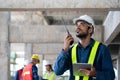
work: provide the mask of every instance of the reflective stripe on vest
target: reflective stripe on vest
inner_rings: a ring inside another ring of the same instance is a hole
[[[100,43],[101,42],[95,41],[94,46],[93,46],[91,51],[90,54],[89,58],[88,63],[89,64],[93,65],[97,51],[98,47]],[[72,49],[72,55],[71,56],[72,60],[72,64],[77,63],[77,58],[76,54],[77,56],[76,50],[78,43],[74,45]],[[89,76],[85,75],[87,76],[83,76],[83,80],[89,80]],[[75,80],[79,80],[79,77],[81,76],[75,76]]]
[[[54,72],[51,72],[50,76],[48,76],[48,73],[46,73],[44,74],[44,78],[49,80],[53,80],[54,74],[55,76]]]

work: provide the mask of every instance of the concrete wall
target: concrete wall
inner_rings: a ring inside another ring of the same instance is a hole
[[[41,43],[37,44],[34,44],[33,47],[33,51],[34,53],[45,54],[50,54],[48,55],[52,54],[50,55],[54,54],[58,54],[58,52],[60,52],[63,47],[63,43]]]
[[[14,0],[0,0],[0,3],[3,5],[0,5],[1,8],[113,8],[120,7],[120,1],[118,0],[99,0],[101,1],[95,0],[83,0],[85,1],[81,0],[23,0],[25,1],[17,0],[18,1]]]
[[[32,24],[26,25],[22,25],[19,24],[15,25],[11,25],[10,28],[10,36],[9,38],[11,39],[9,39],[11,43],[63,43],[63,40],[66,34],[67,34],[64,28],[64,25],[58,26],[57,25],[51,26],[35,25],[30,25]],[[92,36],[99,41],[102,41],[103,34],[102,36],[103,31],[103,27],[99,25],[100,26],[96,26],[96,30],[94,35]],[[75,40],[76,42],[77,40],[77,39],[75,35],[75,26],[74,26],[70,25],[72,26],[67,26],[73,36]]]

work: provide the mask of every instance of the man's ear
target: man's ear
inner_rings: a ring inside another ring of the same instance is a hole
[[[91,27],[89,27],[89,33],[92,34],[93,32],[93,28]]]

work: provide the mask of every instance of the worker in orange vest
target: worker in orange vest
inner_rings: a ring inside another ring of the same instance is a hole
[[[22,76],[23,68],[28,64],[28,60],[25,60],[24,63],[24,67],[16,71],[15,75],[14,80],[22,80]]]
[[[23,80],[39,80],[38,71],[36,64],[40,63],[40,60],[38,55],[37,54],[33,54],[31,60],[32,60],[29,64],[24,67],[22,75]]]

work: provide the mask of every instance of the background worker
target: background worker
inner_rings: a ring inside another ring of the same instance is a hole
[[[31,60],[31,62],[27,65],[24,67],[22,75],[23,80],[39,80],[38,71],[37,66],[36,68],[36,64],[40,63],[40,60],[38,55],[37,54],[33,54]]]
[[[15,75],[14,80],[22,80],[22,76],[23,68],[28,64],[28,60],[25,60],[24,63],[24,67],[16,71]]]
[[[94,22],[92,18],[90,16],[86,15],[83,15],[78,18],[75,18],[73,21],[76,26],[75,28],[76,36],[77,36],[79,40],[78,43],[77,43],[70,47],[70,42],[74,40],[73,38],[70,34],[66,36],[64,40],[64,44],[63,48],[58,57],[55,63],[54,70],[57,75],[59,75],[63,74],[66,70],[70,70],[70,79],[68,80],[114,80],[115,77],[113,67],[111,58],[110,53],[107,47],[103,44],[91,38],[92,34],[93,35],[95,28]],[[91,70],[84,69],[80,69],[77,71],[79,71],[86,75],[85,76],[79,75],[73,75],[73,69],[72,65],[75,63],[88,63],[92,65]]]
[[[56,76],[53,70],[52,65],[49,61],[45,60],[45,63],[44,63],[46,70],[43,76],[43,79],[52,80],[57,80],[56,77]]]

